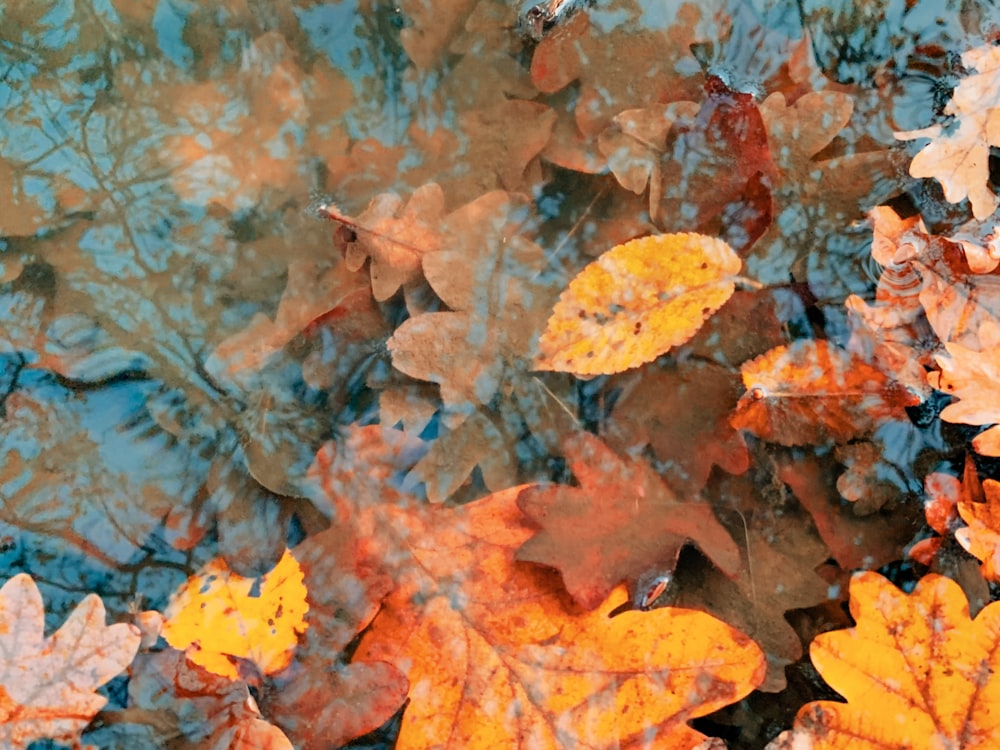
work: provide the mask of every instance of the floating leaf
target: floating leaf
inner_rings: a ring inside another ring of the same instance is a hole
[[[189,660],[212,672],[236,680],[240,675],[235,662],[240,659],[252,661],[262,675],[278,672],[290,663],[299,634],[306,629],[305,616],[308,608],[302,570],[294,557],[287,551],[271,572],[259,579],[247,578],[232,573],[221,559],[213,560],[174,594],[166,612],[162,635],[176,649],[187,650]]]
[[[0,590],[0,746],[14,750],[27,747],[33,741],[47,738],[76,744],[82,731],[108,700],[94,691],[127,667],[136,654],[141,638],[138,628],[129,624],[105,625],[105,608],[100,598],[92,594],[85,597],[58,631],[44,639],[44,608],[40,592],[30,576],[22,573],[11,578]]]
[[[959,585],[947,578],[932,573],[922,578],[909,596],[875,572],[856,573],[851,583],[851,612],[857,627],[821,634],[813,642],[809,653],[818,671],[848,702],[816,701],[800,709],[792,736],[770,746],[831,750],[850,747],[855,750],[885,750],[889,748],[993,748],[1000,733],[1000,712],[996,711],[1000,664],[1000,602],[988,605],[971,621],[967,601]]]
[[[561,295],[539,343],[541,353],[535,364],[538,369],[569,372],[582,376],[616,373],[643,364],[693,337],[708,317],[729,299],[735,289],[735,277],[741,267],[741,260],[724,241],[691,232],[642,237],[611,249],[579,273]]]

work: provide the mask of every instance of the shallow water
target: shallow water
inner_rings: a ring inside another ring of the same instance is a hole
[[[850,340],[847,295],[872,300],[880,269],[871,263],[869,209],[886,201],[921,212],[930,226],[956,226],[968,216],[942,198],[938,184],[909,177],[908,162],[921,144],[896,140],[892,132],[926,127],[940,115],[961,72],[956,55],[996,38],[1000,17],[994,6],[952,2],[823,3],[734,0],[695,5],[663,0],[568,3],[531,39],[512,1],[226,3],[55,0],[0,8],[0,498],[0,554],[7,574],[29,572],[41,588],[50,630],[89,592],[100,594],[112,620],[128,620],[130,607],[161,610],[186,577],[219,553],[241,574],[260,575],[289,547],[337,520],[334,504],[306,475],[320,446],[333,439],[343,446],[361,424],[401,425],[421,446],[386,477],[415,498],[459,504],[523,482],[568,478],[561,442],[575,427],[597,431],[623,456],[644,457],[681,493],[740,494],[740,475],[764,497],[777,472],[760,470],[768,441],[751,442],[751,470],[727,457],[736,438],[716,431],[740,395],[739,367],[770,348],[798,339]],[[692,230],[726,239],[744,262],[742,273],[768,291],[745,286],[694,340],[637,369],[590,379],[533,371],[530,364],[548,313],[572,277],[602,252],[635,236]],[[921,533],[920,494],[924,476],[937,465],[961,463],[939,420],[879,420],[857,441],[823,439],[797,449],[831,465],[850,465],[844,445],[874,436],[879,478],[893,505],[907,507],[895,550]],[[351,244],[375,220],[365,207],[390,191],[402,196],[377,268]],[[449,214],[498,189],[511,195],[495,219],[470,221],[470,236],[437,233]],[[451,310],[466,315],[459,329],[388,340],[409,319]],[[855,567],[879,567],[901,558],[857,555],[828,577],[832,592]],[[749,506],[736,501],[716,512],[740,545]],[[108,748],[126,742],[112,725],[88,740]],[[403,256],[441,250],[434,273]],[[486,262],[475,245],[479,235],[506,248]],[[727,735],[748,747],[775,734],[769,726],[750,739]],[[695,457],[690,449],[710,444],[724,448]],[[119,678],[111,708],[126,700]],[[671,117],[689,129],[668,136]],[[826,604],[808,597],[786,609]],[[359,222],[351,232],[330,216]]]

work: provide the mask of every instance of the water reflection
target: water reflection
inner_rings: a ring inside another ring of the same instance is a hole
[[[561,476],[560,440],[579,425],[605,432],[618,451],[651,459],[661,472],[697,492],[720,467],[737,475],[744,449],[724,419],[736,401],[739,364],[793,337],[851,338],[844,298],[872,293],[865,210],[910,190],[909,204],[958,224],[957,210],[934,193],[916,191],[893,131],[926,126],[940,113],[959,72],[954,56],[996,34],[996,9],[955,2],[830,3],[728,0],[704,4],[642,0],[550,3],[524,27],[529,9],[504,0],[211,3],[49,0],[0,8],[0,400],[0,555],[8,575],[29,571],[41,585],[52,626],[87,592],[99,592],[117,618],[139,594],[158,609],[185,575],[221,551],[241,573],[266,571],[285,548],[337,518],[306,476],[318,448],[351,427],[380,421],[430,445],[407,469],[407,489],[433,501],[464,501],[514,484]],[[651,366],[648,383],[635,373],[583,383],[566,376],[536,376],[530,366],[540,328],[559,293],[584,263],[613,245],[649,232],[680,230],[724,236],[743,257],[746,273],[771,291],[735,303],[755,316],[740,338],[713,322],[691,346]],[[879,473],[902,496],[921,490],[914,465],[945,449],[939,432],[889,420],[874,435]],[[651,435],[644,407],[653,381],[681,390],[705,366],[720,383],[709,421]],[[388,207],[377,218],[392,247],[310,216],[311,194],[328,193],[341,216],[359,217],[378,194]],[[412,258],[410,273],[384,281],[417,210],[405,202],[431,182],[440,196],[438,211],[411,245],[434,258]],[[784,630],[772,639],[772,689],[784,683],[779,667],[798,657]],[[690,436],[710,434],[727,454],[691,455]],[[801,593],[787,608],[817,603]]]

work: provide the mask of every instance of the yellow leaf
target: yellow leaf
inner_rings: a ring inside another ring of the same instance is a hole
[[[616,373],[652,360],[672,347],[686,342],[698,331],[708,317],[727,301],[735,290],[735,276],[741,268],[741,260],[724,241],[692,232],[643,237],[614,247],[584,269],[571,282],[556,305],[539,342],[540,354],[535,363],[537,369],[569,372],[581,376]]]
[[[851,583],[851,613],[858,625],[854,628],[821,634],[813,642],[809,653],[818,671],[848,702],[817,701],[805,705],[799,712],[792,735],[772,747],[808,747],[814,750],[923,748],[927,750],[949,748],[995,748],[1000,734],[1000,713],[996,710],[1000,684],[996,674],[1000,671],[1000,603],[990,604],[972,621],[962,588],[946,577],[930,574],[923,577],[909,596],[879,574],[866,572],[855,575]]]
[[[308,609],[303,573],[296,559],[287,550],[276,567],[260,579],[258,595],[251,595],[259,579],[247,578],[232,573],[220,558],[209,563],[172,596],[161,633],[170,645],[179,650],[186,650],[191,661],[212,672],[235,680],[240,676],[234,659],[244,659],[253,662],[263,675],[280,671],[290,663],[299,634],[306,629],[305,616]]]

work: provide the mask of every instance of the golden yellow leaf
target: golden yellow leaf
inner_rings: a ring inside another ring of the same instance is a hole
[[[161,633],[170,645],[179,650],[186,650],[191,661],[212,672],[236,680],[240,675],[235,662],[239,659],[253,662],[262,675],[280,671],[290,663],[299,634],[306,629],[305,617],[308,607],[302,570],[294,557],[287,551],[272,571],[259,579],[247,578],[232,573],[221,558],[211,561],[172,596]]]
[[[942,576],[930,574],[922,578],[909,596],[877,573],[866,572],[855,575],[851,583],[851,613],[858,626],[817,636],[810,649],[812,661],[827,682],[846,698],[847,704],[820,700],[807,704],[799,711],[794,731],[775,747],[799,747],[820,750],[958,749],[995,748],[1000,734],[1000,679],[996,678],[1000,668],[1000,602],[987,605],[974,620],[970,619],[966,598],[958,584]]]
[[[729,299],[735,288],[735,278],[743,262],[724,241],[696,233],[676,233],[639,238],[613,248],[582,270],[562,294],[539,342],[540,354],[535,363],[537,369],[562,371],[585,376],[620,372],[652,360],[674,346],[687,342],[700,328],[708,317]]]

